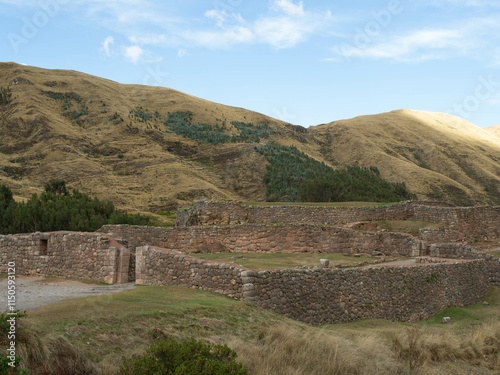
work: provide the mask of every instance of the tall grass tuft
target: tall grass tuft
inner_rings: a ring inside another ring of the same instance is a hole
[[[415,327],[409,328],[402,332],[398,332],[393,339],[393,348],[397,356],[406,361],[410,368],[413,370],[425,364],[452,361],[465,361],[474,365],[483,365],[493,370],[497,369],[500,370],[500,321],[492,321],[483,323],[465,337],[448,332],[443,334],[426,332]]]
[[[252,342],[234,339],[228,343],[238,354],[238,360],[247,368],[251,374],[260,375],[333,375],[337,374],[350,375],[404,374],[402,365],[398,364],[390,348],[377,337],[368,335],[349,341],[332,335],[322,330],[304,330],[288,325],[282,324],[265,329],[260,335],[260,339]]]
[[[17,353],[22,359],[21,363],[21,367],[27,369],[31,373],[39,375],[77,375],[82,374],[91,375],[99,373],[98,369],[94,363],[78,348],[62,336],[56,336],[40,337],[36,331],[25,321],[18,322]]]

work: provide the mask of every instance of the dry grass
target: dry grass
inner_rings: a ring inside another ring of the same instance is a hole
[[[289,325],[280,324],[266,328],[261,334],[258,340],[249,342],[238,339],[234,339],[228,343],[238,354],[238,360],[254,375],[330,375],[338,374],[353,375],[404,374],[403,367],[394,357],[389,346],[381,342],[379,338],[373,335],[360,335],[357,339],[350,341],[324,331],[316,329],[306,329]]]
[[[411,369],[415,369],[423,365],[427,365],[431,362],[451,362],[462,361],[470,363],[477,366],[481,365],[495,371],[500,371],[500,322],[495,320],[480,324],[477,328],[465,335],[450,332],[442,333],[431,332],[413,326],[397,333],[393,339],[393,349],[399,357],[406,361]]]
[[[167,336],[203,338],[218,344],[225,343],[237,351],[239,361],[249,368],[252,375],[347,374],[490,375],[499,374],[500,326],[498,320],[500,305],[500,288],[492,287],[485,299],[490,303],[487,307],[481,303],[464,308],[448,309],[425,321],[414,324],[408,324],[379,320],[368,320],[316,328],[291,320],[250,304],[230,299],[214,293],[178,287],[140,287],[135,290],[116,294],[64,301],[34,311],[21,321],[19,341],[21,353],[30,369],[39,368],[33,373],[57,373],[61,368],[72,370],[60,374],[85,372],[89,373],[116,374],[120,365],[122,357],[140,353],[153,343],[155,338]],[[444,325],[440,323],[442,315],[452,317],[453,324]],[[58,361],[54,356],[63,356]]]
[[[254,112],[214,103],[165,88],[120,84],[104,79],[71,71],[48,70],[0,62],[0,87],[5,87],[15,78],[21,77],[31,82],[11,85],[15,99],[11,113],[0,112],[0,131],[2,138],[0,157],[0,183],[5,183],[12,188],[17,198],[28,198],[33,193],[40,193],[44,183],[53,177],[66,180],[69,186],[114,202],[120,208],[135,212],[154,212],[163,211],[204,198],[219,200],[264,201],[265,187],[262,181],[266,163],[262,156],[252,151],[253,144],[223,144],[214,146],[198,143],[175,134],[146,129],[145,124],[134,121],[131,126],[140,128],[138,132],[126,130],[129,110],[139,107],[164,115],[177,111],[192,111],[196,122],[215,124],[218,120],[264,123],[281,132],[268,139],[281,144],[293,146],[317,159],[335,167],[359,161],[362,166],[376,165],[384,177],[392,181],[405,181],[410,190],[421,198],[454,199],[482,203],[491,202],[482,182],[491,182],[490,188],[500,181],[497,168],[500,157],[500,140],[484,130],[450,116],[405,110],[335,122],[324,126],[310,127],[308,133],[297,133],[287,128],[285,123]],[[61,102],[46,95],[48,91],[60,93],[75,93],[85,100],[90,114],[76,120],[62,114]],[[116,111],[125,121],[117,124],[107,119]]]
[[[495,125],[497,126],[492,126],[485,129],[486,130],[494,135],[499,138],[500,138],[500,125]]]
[[[65,337],[61,335],[48,335],[41,337],[38,332],[30,324],[23,320],[18,321],[16,343],[16,354],[22,358],[20,367],[29,370],[31,373],[39,375],[73,375],[86,374],[91,375],[100,373],[97,365],[86,356],[84,352]]]

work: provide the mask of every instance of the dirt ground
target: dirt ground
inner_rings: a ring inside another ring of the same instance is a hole
[[[16,276],[15,284],[16,298],[15,309],[22,311],[28,311],[37,309],[39,307],[53,303],[61,300],[107,294],[121,292],[135,288],[134,283],[107,285],[94,284],[73,280],[64,279],[46,278],[42,276]],[[5,313],[8,307],[7,300],[8,282],[6,277],[0,280],[0,313]]]

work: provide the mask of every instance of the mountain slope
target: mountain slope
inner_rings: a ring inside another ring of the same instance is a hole
[[[492,138],[488,132],[466,121],[450,115],[410,110],[401,110],[383,114],[359,117],[310,128],[311,133],[326,142],[322,149],[324,157],[333,163],[350,164],[357,161],[364,165],[376,165],[382,171],[382,176],[390,180],[404,180],[411,191],[422,197],[441,200],[448,199],[460,204],[485,203],[497,202],[500,182],[500,142]]]
[[[496,126],[489,127],[485,129],[487,131],[491,133],[497,137],[500,138],[500,125],[496,125]]]
[[[461,204],[498,202],[500,180],[500,140],[492,140],[490,133],[453,116],[406,110],[340,121],[307,129],[279,121],[255,112],[206,101],[171,89],[136,85],[125,85],[74,71],[48,70],[9,63],[0,63],[0,87],[10,87],[13,93],[10,104],[0,104],[0,182],[9,185],[18,197],[26,198],[42,189],[43,184],[51,178],[65,179],[69,186],[114,202],[121,208],[133,211],[158,211],[203,198],[218,199],[265,200],[265,187],[262,180],[268,164],[262,155],[254,151],[254,145],[274,142],[295,147],[318,160],[334,166],[358,162],[363,166],[377,165],[383,177],[393,182],[405,181],[410,190],[418,194],[421,199],[449,199]],[[206,143],[222,136],[226,143]]]

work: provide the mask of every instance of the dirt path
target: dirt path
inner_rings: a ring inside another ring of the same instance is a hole
[[[91,284],[73,280],[25,276],[16,276],[16,309],[23,311],[27,311],[62,300],[114,293],[134,289],[134,283],[107,285]],[[7,279],[0,279],[0,313],[7,312]]]

